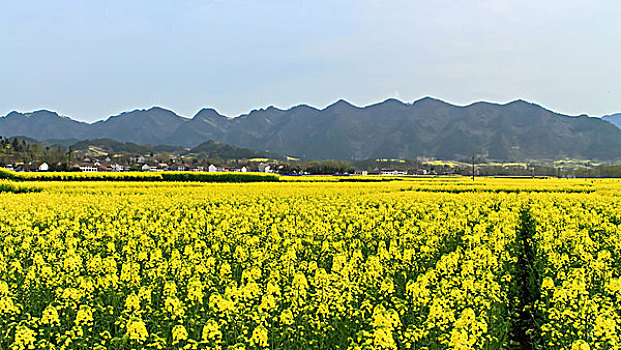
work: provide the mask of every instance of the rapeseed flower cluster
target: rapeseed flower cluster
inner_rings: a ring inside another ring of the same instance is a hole
[[[422,179],[377,183],[304,182],[233,184],[123,182],[105,183],[36,183],[41,192],[0,194],[0,349],[319,349],[504,349],[517,345],[518,324],[528,328],[529,340],[535,349],[618,349],[621,320],[621,269],[616,261],[621,252],[621,205],[618,201],[618,184],[552,180],[486,180],[472,184],[460,178]],[[532,323],[524,323],[515,316],[526,312]]]

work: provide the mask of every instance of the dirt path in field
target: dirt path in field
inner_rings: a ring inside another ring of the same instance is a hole
[[[514,318],[513,325],[510,335],[513,342],[520,349],[529,350],[533,349],[536,342],[538,330],[536,316],[533,307],[540,294],[540,280],[535,265],[535,258],[531,243],[536,229],[536,222],[531,213],[529,207],[525,207],[521,209],[520,218],[520,223],[518,227],[519,240],[518,244],[520,245],[518,253],[517,271],[518,279],[515,286],[518,290],[519,302],[516,309],[517,314]]]

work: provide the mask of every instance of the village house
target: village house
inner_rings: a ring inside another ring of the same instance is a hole
[[[171,171],[185,171],[186,169],[184,165],[178,164],[174,164],[170,166],[167,168]]]
[[[112,170],[112,169],[111,165],[100,164],[97,168],[99,172],[111,172]]]
[[[246,172],[248,171],[246,167],[244,166],[241,168],[229,168],[228,171],[235,172]]]
[[[403,171],[388,169],[384,169],[380,171],[380,175],[391,175],[395,176],[400,175],[407,175],[407,171]]]
[[[38,171],[48,171],[49,169],[49,165],[45,162],[40,165],[39,164]]]
[[[146,158],[144,156],[140,155],[141,156],[133,157],[129,157],[130,162],[134,163],[138,163],[142,164],[146,162]]]
[[[258,170],[259,172],[268,173],[272,172],[269,164],[265,164],[262,162],[261,162],[258,167]]]

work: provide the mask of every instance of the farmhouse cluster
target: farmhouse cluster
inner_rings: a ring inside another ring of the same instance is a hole
[[[250,163],[237,166],[210,163],[206,164],[185,162],[172,160],[168,162],[163,162],[153,157],[145,156],[141,155],[137,156],[126,156],[121,154],[119,155],[100,157],[87,156],[71,163],[69,170],[85,172],[112,172],[135,171],[149,171],[153,172],[166,171],[186,171],[209,172],[257,172],[270,173],[274,172],[272,165],[266,162]],[[7,170],[22,171],[51,171],[51,166],[46,162],[16,162],[13,164],[6,164]]]

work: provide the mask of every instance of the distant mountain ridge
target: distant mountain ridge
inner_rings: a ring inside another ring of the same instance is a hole
[[[617,127],[621,129],[621,113],[617,113],[615,114],[607,115],[602,117],[601,119],[607,121],[611,123]]]
[[[176,129],[188,119],[179,116],[173,112],[159,107],[153,107],[147,110],[137,110],[110,117],[105,120],[93,123],[85,136],[88,138],[106,138],[139,143],[153,143],[153,141],[161,140],[170,135],[170,131]]]
[[[45,110],[41,110],[30,113],[24,113],[12,112],[0,119],[0,136],[10,137],[15,136],[23,136],[30,137],[34,139],[46,139],[55,139],[53,138],[63,139],[74,138],[78,139],[83,138],[90,126],[88,123],[77,121],[67,117],[60,116],[56,113]]]
[[[273,107],[255,110],[235,118],[225,117],[213,109],[202,109],[192,118],[184,118],[171,111],[159,107],[123,113],[92,124],[76,121],[49,111],[39,111],[25,114],[13,112],[0,119],[0,136],[25,136],[40,140],[53,139],[92,139],[107,138],[125,142],[172,145],[194,147],[209,140],[225,143],[239,147],[313,159],[334,159],[403,158],[430,157],[448,159],[461,159],[476,154],[495,160],[559,159],[572,158],[606,160],[621,159],[621,130],[605,120],[585,116],[568,116],[553,112],[538,105],[520,99],[504,104],[478,102],[465,106],[458,106],[433,98],[428,97],[409,103],[391,99],[364,107],[357,107],[344,100],[340,100],[323,109],[300,105],[284,110]]]

